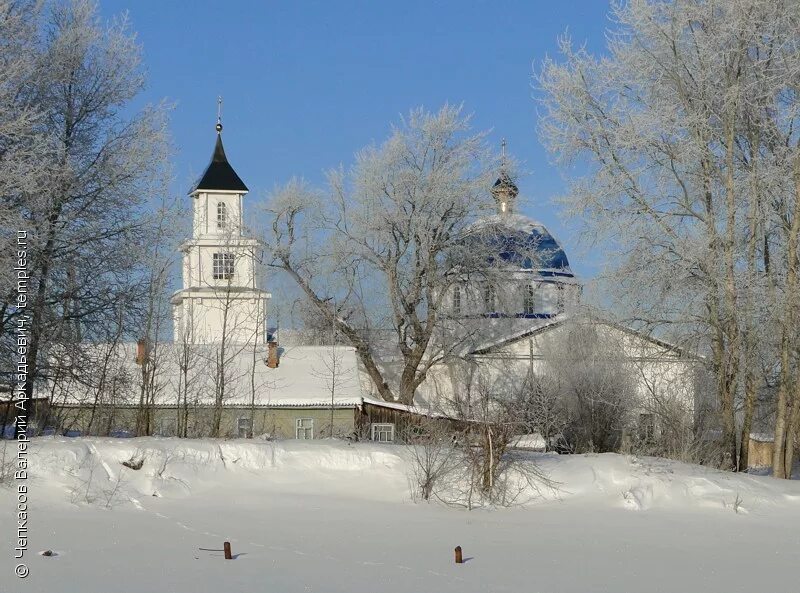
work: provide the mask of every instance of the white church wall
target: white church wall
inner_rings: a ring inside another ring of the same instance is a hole
[[[227,234],[239,234],[242,229],[242,194],[238,192],[197,192],[193,197],[194,202],[193,213],[193,236],[197,237],[208,236],[223,236]],[[225,225],[219,226],[217,216],[218,212],[217,208],[218,204],[225,204]]]
[[[254,342],[263,343],[265,338],[265,303],[263,299],[231,294],[227,295],[222,292],[208,298],[192,298],[189,310],[185,312],[186,318],[191,320],[192,328],[191,334],[195,343],[217,343],[223,341],[223,330],[228,343],[246,344]]]
[[[241,245],[241,242],[222,244],[217,242],[209,243],[205,241],[192,241],[183,256],[183,284],[185,288],[220,287],[228,285],[253,287],[255,271],[254,258],[255,245]],[[234,275],[231,279],[214,278],[213,262],[215,253],[234,254]]]
[[[597,323],[592,326],[599,335],[599,341],[609,345],[608,356],[620,356],[613,351],[621,352],[620,363],[629,371],[635,383],[636,393],[635,401],[631,402],[633,415],[680,409],[690,416],[694,414],[698,397],[697,378],[699,370],[699,363],[691,357],[679,356],[677,352],[643,337],[607,324]],[[569,357],[569,352],[564,350],[563,341],[571,327],[568,322],[553,325],[530,337],[525,337],[491,349],[485,354],[474,357],[483,381],[498,388],[506,384],[508,394],[514,393],[529,372],[542,375],[547,372],[547,356]],[[576,358],[575,365],[582,363]]]

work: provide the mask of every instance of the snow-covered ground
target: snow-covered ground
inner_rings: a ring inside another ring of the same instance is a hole
[[[257,591],[262,592],[559,592],[642,592],[791,591],[800,589],[800,482],[744,475],[735,475],[668,461],[617,455],[577,456],[533,455],[559,487],[518,508],[467,510],[411,501],[407,453],[401,446],[320,442],[187,441],[170,439],[35,439],[31,452],[28,578],[14,577],[15,491],[3,485],[0,524],[4,544],[0,564],[0,591],[84,593]],[[231,542],[235,560],[224,561],[220,550],[225,539]],[[453,547],[462,545],[467,563],[453,564]],[[140,470],[125,468],[120,462],[139,457],[145,460]],[[36,555],[45,548],[56,552],[51,558]]]

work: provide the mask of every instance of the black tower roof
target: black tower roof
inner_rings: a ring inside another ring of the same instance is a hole
[[[247,187],[228,162],[224,150],[220,133],[221,125],[219,125],[215,148],[211,161],[204,173],[191,192],[199,190],[216,190],[245,192],[249,191]]]

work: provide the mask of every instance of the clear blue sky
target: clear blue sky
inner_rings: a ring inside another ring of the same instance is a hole
[[[496,145],[506,136],[510,152],[521,162],[524,173],[518,184],[527,201],[523,212],[545,223],[565,247],[575,271],[585,278],[594,276],[596,258],[576,250],[575,222],[562,221],[550,198],[563,191],[563,181],[538,141],[532,71],[542,58],[556,53],[556,38],[568,29],[575,43],[586,43],[591,51],[603,51],[608,24],[606,0],[523,0],[501,1],[384,0],[212,1],[100,0],[100,10],[105,17],[127,11],[143,47],[149,79],[144,99],[149,102],[165,98],[175,102],[171,128],[177,150],[174,163],[175,191],[184,193],[209,161],[213,147],[217,95],[224,96],[224,137],[227,156],[256,199],[295,174],[321,185],[323,171],[340,164],[349,165],[357,149],[386,138],[390,124],[416,105],[436,110],[445,102],[463,103],[466,111],[473,114],[475,129],[492,130],[490,138]]]

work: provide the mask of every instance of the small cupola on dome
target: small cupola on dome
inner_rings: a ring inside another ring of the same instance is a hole
[[[506,140],[503,138],[500,172],[499,177],[495,182],[491,190],[491,192],[497,203],[498,209],[498,213],[502,215],[511,214],[514,209],[519,190],[508,173],[506,161]]]
[[[221,135],[223,127],[221,123],[221,114],[218,110],[218,115],[217,122],[215,127],[217,134],[216,142],[212,158],[210,163],[201,177],[190,193],[201,190],[246,192],[250,191],[229,163],[226,156],[223,145]]]

